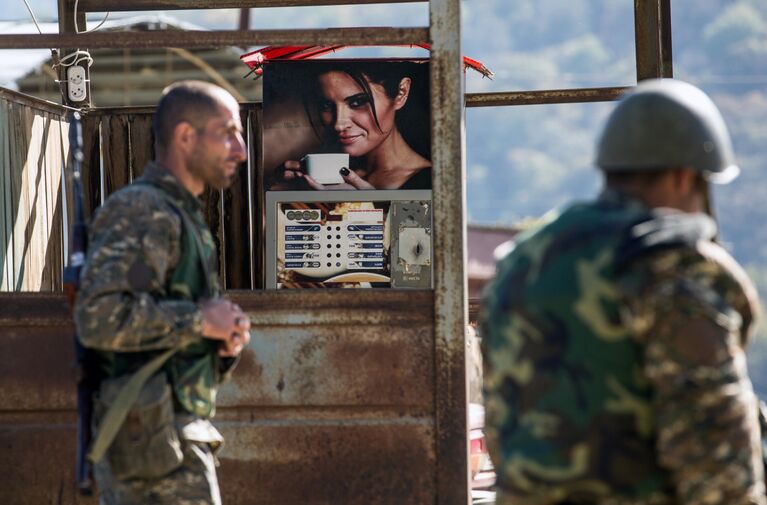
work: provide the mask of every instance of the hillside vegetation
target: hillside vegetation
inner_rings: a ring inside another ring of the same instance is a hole
[[[672,15],[675,77],[690,81],[707,91],[719,106],[729,126],[742,175],[732,185],[714,188],[714,198],[723,240],[734,256],[745,266],[757,284],[762,298],[767,300],[767,110],[767,3],[763,0],[674,0]],[[479,58],[498,74],[493,81],[468,76],[468,91],[487,91],[630,85],[635,82],[632,3],[627,0],[519,0],[511,4],[505,0],[464,1],[464,46],[466,53]],[[586,198],[597,192],[600,180],[592,162],[597,134],[613,104],[591,104],[473,109],[467,110],[468,188],[469,217],[471,222],[511,224],[524,217],[535,216],[573,199]],[[767,321],[759,324],[756,341],[749,350],[750,372],[758,392],[767,399]]]

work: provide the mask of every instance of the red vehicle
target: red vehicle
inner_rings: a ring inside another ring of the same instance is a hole
[[[472,504],[477,505],[483,503],[494,503],[494,492],[490,491],[496,480],[496,476],[487,448],[484,432],[485,409],[482,405],[475,403],[469,403],[469,434],[470,446],[469,461],[471,481]]]

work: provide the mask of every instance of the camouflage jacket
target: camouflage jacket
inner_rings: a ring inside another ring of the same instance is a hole
[[[765,504],[756,401],[746,369],[744,350],[757,306],[755,290],[738,264],[712,240],[717,230],[709,216],[651,209],[609,190],[594,202],[573,205],[522,237],[498,266],[498,275],[487,291],[480,316],[483,345],[488,445],[498,471],[500,504],[551,505],[558,503],[616,505],[641,504]]]
[[[215,245],[203,217],[200,201],[180,185],[172,174],[150,162],[141,178],[113,194],[97,212],[89,228],[90,245],[76,305],[75,318],[79,336],[84,346],[94,350],[101,369],[108,378],[134,372],[157,353],[172,347],[181,348],[164,366],[173,389],[176,410],[204,418],[213,416],[217,385],[222,377],[216,342],[202,338],[202,315],[196,303],[203,296],[217,296],[218,290]],[[206,284],[200,261],[199,250],[179,211],[185,212],[190,223],[197,228],[210,275]]]

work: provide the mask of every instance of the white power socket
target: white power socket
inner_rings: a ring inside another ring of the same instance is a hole
[[[86,86],[86,73],[84,67],[77,65],[72,65],[67,68],[67,87],[69,100],[73,102],[81,102],[85,100],[87,95]]]

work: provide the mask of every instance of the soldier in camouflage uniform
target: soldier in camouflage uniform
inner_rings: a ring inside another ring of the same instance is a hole
[[[215,468],[215,452],[224,440],[210,422],[215,410],[216,389],[248,342],[250,322],[240,307],[220,297],[214,241],[203,217],[199,197],[207,184],[218,190],[229,186],[246,155],[238,104],[230,94],[215,85],[188,80],[166,88],[155,112],[153,128],[157,158],[146,166],[143,176],[111,196],[96,214],[89,229],[91,246],[82,276],[75,317],[81,343],[90,350],[103,379],[94,407],[97,436],[105,413],[127,380],[159,354],[170,353],[159,372],[147,382],[103,458],[95,464],[94,472],[103,505],[191,504],[221,504]]]
[[[597,199],[550,213],[541,226],[520,236],[511,252],[499,262],[497,277],[488,289],[480,316],[484,357],[488,444],[498,472],[499,504],[542,505],[694,505],[765,504],[757,403],[747,372],[744,352],[757,308],[756,292],[738,263],[715,241],[717,229],[708,213],[708,182],[726,183],[737,175],[726,127],[716,107],[700,89],[672,79],[643,82],[616,107],[602,135],[597,162],[605,177],[605,189]]]

